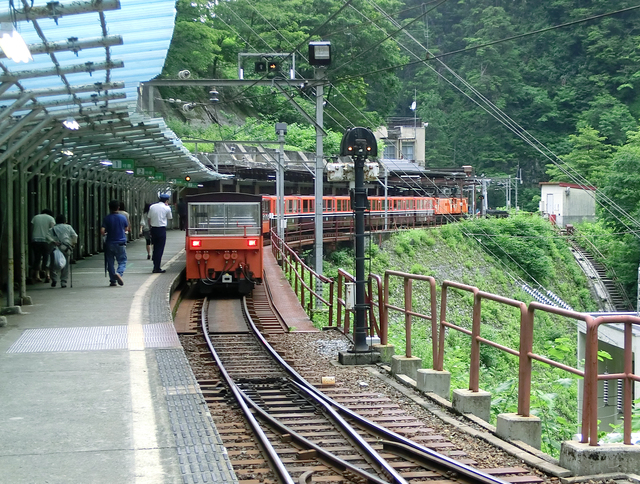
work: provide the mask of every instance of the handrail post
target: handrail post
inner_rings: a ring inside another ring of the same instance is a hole
[[[388,314],[389,292],[389,275],[385,273],[384,283],[383,287],[384,291],[383,310],[382,315],[381,328],[384,327],[384,331],[380,330],[382,331],[384,337],[384,341],[381,337],[381,345],[388,345],[387,335],[388,337]]]
[[[311,315],[315,314],[312,312],[314,306],[319,307],[319,304],[314,304],[313,300],[314,296],[313,289],[310,289],[309,292],[308,313]],[[313,273],[310,269],[308,272],[309,276],[309,288],[313,288],[314,287],[313,282],[314,277]],[[319,284],[323,285],[323,283],[320,279]],[[304,283],[304,278],[303,281]]]
[[[329,308],[329,327],[333,327],[333,323],[334,301],[334,282],[332,279],[329,285],[329,303],[330,301]]]
[[[431,329],[432,333],[431,337],[432,341],[432,368],[434,365],[437,357],[438,345],[438,333],[437,312],[436,289],[436,285],[435,278],[429,278],[430,290],[431,316]]]
[[[587,443],[591,446],[597,446],[597,350],[598,346],[597,333],[597,327],[593,322],[593,318],[588,318],[586,322],[585,366],[584,371],[583,406],[582,431],[582,443]]]
[[[623,428],[623,432],[624,444],[631,445],[632,419],[632,407],[633,403],[632,398],[632,381],[630,377],[633,373],[633,359],[632,322],[625,322],[624,342],[624,374],[625,372],[624,386],[623,419],[624,417]]]
[[[439,371],[443,371],[444,359],[445,328],[444,323],[446,320],[447,296],[447,290],[448,286],[447,281],[444,281],[441,288],[441,300],[440,323],[438,334],[438,343],[439,341],[437,356],[437,363],[434,357],[434,370]]]
[[[407,358],[411,358],[411,329],[412,317],[410,313],[412,310],[412,279],[404,276],[404,294],[405,302],[404,306],[405,310],[405,323],[406,345],[405,355]]]
[[[304,266],[301,262],[297,262],[297,267],[295,268],[300,270],[298,272],[299,276],[297,274],[296,277],[296,286],[298,283],[298,277],[301,277],[300,278],[300,297],[301,305],[304,309],[305,305],[305,298],[304,275]]]
[[[481,297],[478,289],[474,289],[474,301],[472,323],[471,353],[470,360],[470,369],[469,390],[475,392],[479,392],[479,377],[480,355],[480,343],[478,339],[480,334],[481,318]]]
[[[339,329],[340,327],[345,328],[342,320],[342,302],[343,275],[339,270],[338,275],[337,285],[338,283],[337,292],[337,306],[336,325]]]
[[[528,308],[523,302],[520,308],[521,314],[520,319],[520,339],[519,362],[518,397],[518,415],[526,417],[530,416],[530,403],[532,370],[532,361],[529,355],[533,350],[533,336],[534,308]]]

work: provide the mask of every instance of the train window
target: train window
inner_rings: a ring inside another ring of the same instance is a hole
[[[312,201],[308,199],[303,199],[303,213],[309,213],[313,212],[312,207]]]
[[[216,236],[227,236],[231,235],[242,236],[249,235],[253,236],[261,234],[261,216],[260,203],[248,202],[244,203],[221,203],[206,202],[189,204],[189,236],[203,235]]]

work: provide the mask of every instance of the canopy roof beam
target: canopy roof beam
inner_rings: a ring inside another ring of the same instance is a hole
[[[56,20],[64,16],[121,9],[119,0],[90,0],[88,1],[75,1],[65,4],[58,2],[50,2],[43,6],[35,6],[31,7],[25,2],[22,9],[18,9],[0,13],[0,22],[29,21],[40,19],[50,18]]]

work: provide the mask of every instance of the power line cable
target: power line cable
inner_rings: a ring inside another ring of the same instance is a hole
[[[509,117],[463,78],[456,73],[440,59],[435,60],[458,81],[482,101],[483,105],[464,91],[430,64],[423,60],[420,61],[440,77],[497,120],[554,164],[564,173],[578,184],[583,185],[591,185],[576,170],[566,164],[554,153]],[[598,194],[612,206],[628,217],[630,216],[604,193],[598,190]],[[371,0],[367,0],[393,24],[395,20]],[[610,214],[626,227],[630,228],[619,216],[605,205],[601,204]],[[409,33],[404,33],[431,56],[430,51]],[[420,57],[396,39],[397,44],[415,57]],[[634,225],[640,227],[640,222],[632,221]],[[383,28],[375,24],[378,28],[384,32]],[[595,197],[595,194],[588,193]]]

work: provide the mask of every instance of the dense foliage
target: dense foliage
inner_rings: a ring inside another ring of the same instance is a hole
[[[557,0],[553,2],[513,2],[489,0],[425,3],[414,0],[356,0],[346,5],[340,0],[247,0],[212,2],[205,0],[177,0],[178,22],[163,75],[174,77],[180,69],[190,69],[196,78],[237,78],[238,53],[289,53],[297,50],[298,77],[313,78],[313,71],[306,61],[308,40],[331,40],[333,61],[326,74],[332,84],[327,90],[326,125],[339,131],[350,125],[374,125],[389,115],[413,116],[410,106],[417,92],[417,115],[429,122],[426,160],[431,167],[473,165],[480,174],[514,174],[517,163],[524,169],[526,181],[542,180],[547,160],[512,134],[484,109],[487,104],[454,77],[454,73],[469,82],[485,98],[561,156],[570,153],[569,135],[574,135],[582,124],[598,131],[608,144],[619,146],[625,142],[627,130],[635,129],[640,112],[640,99],[637,92],[640,33],[635,30],[640,11],[634,10],[506,41],[502,39],[630,7],[634,3],[628,0]],[[223,101],[242,105],[250,112],[283,122],[304,122],[293,106],[269,88],[256,87],[248,89],[224,88]],[[302,107],[313,113],[312,91],[296,87],[290,90]],[[254,58],[247,57],[243,62],[246,77],[261,78],[251,72]],[[283,78],[291,64],[283,60]],[[446,54],[466,49],[472,50],[451,55]]]
[[[638,240],[629,233],[640,216],[640,135],[638,130],[640,63],[640,8],[614,13],[637,5],[629,0],[554,0],[550,2],[519,2],[500,0],[425,2],[413,0],[222,0],[177,0],[176,30],[162,76],[175,78],[179,70],[190,69],[194,78],[237,78],[239,58],[247,79],[262,79],[266,75],[253,73],[253,63],[261,57],[239,57],[239,53],[296,53],[297,81],[289,81],[288,93],[302,109],[314,116],[315,91],[298,81],[315,77],[306,57],[308,40],[331,40],[333,60],[325,75],[331,84],[325,88],[325,127],[332,133],[326,141],[325,153],[336,154],[340,136],[346,127],[356,125],[375,127],[388,116],[413,116],[410,106],[416,100],[416,114],[428,124],[426,162],[429,167],[472,165],[478,174],[489,176],[514,176],[519,165],[525,182],[520,188],[519,205],[529,211],[537,210],[539,180],[586,182],[604,190],[598,200],[604,225],[618,245],[616,250],[601,249],[612,258],[606,261],[624,280],[632,299],[635,293]],[[304,150],[313,146],[313,133],[303,115],[272,86],[220,87],[220,101],[209,114],[215,127],[198,132],[173,128],[186,134],[219,139],[247,139],[261,132],[265,139],[274,139],[273,122],[287,122],[294,127],[286,143]],[[208,88],[163,89],[164,96],[208,102]],[[287,78],[291,60],[274,56],[282,65],[275,77]],[[491,192],[492,206],[502,205],[503,193]],[[528,144],[517,136],[524,128],[530,133]],[[546,156],[534,148],[543,142]],[[258,119],[235,128],[248,117]]]

